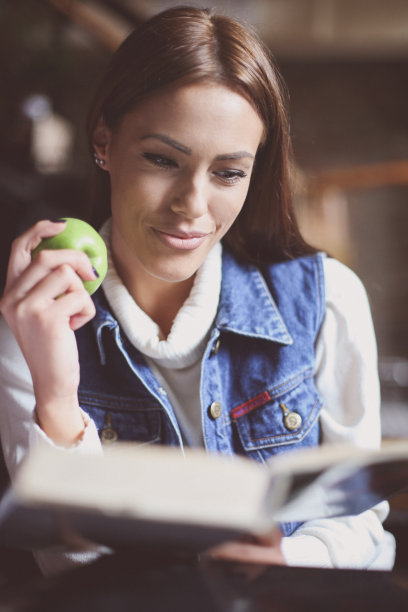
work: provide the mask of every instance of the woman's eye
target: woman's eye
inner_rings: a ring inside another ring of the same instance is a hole
[[[173,160],[169,158],[159,154],[149,153],[143,153],[142,156],[148,161],[154,165],[163,168],[172,168],[177,167],[177,163]]]
[[[237,182],[247,176],[246,172],[242,170],[223,170],[215,172],[215,173],[222,181],[229,184]]]

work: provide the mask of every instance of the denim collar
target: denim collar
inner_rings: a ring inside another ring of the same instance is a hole
[[[246,336],[268,340],[286,345],[292,344],[293,340],[259,269],[252,265],[240,264],[224,249],[223,253],[221,295],[219,307],[215,322],[215,326],[219,329]],[[93,296],[96,308],[96,314],[92,322],[97,338],[99,348],[103,350],[101,340],[102,328],[107,327],[112,329],[118,327],[118,323],[111,312],[102,290],[100,288]]]
[[[293,344],[293,340],[260,271],[257,267],[247,264],[240,264],[224,248],[222,270],[222,281],[220,303],[215,325],[220,329],[240,334],[272,341],[287,345]]]

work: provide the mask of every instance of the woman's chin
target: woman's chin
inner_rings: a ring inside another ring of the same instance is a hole
[[[169,256],[162,258],[154,264],[150,265],[145,265],[145,271],[158,280],[170,283],[183,283],[194,277],[197,271],[201,266],[207,253],[205,255],[197,253],[195,257],[191,255],[177,256],[175,257]]]

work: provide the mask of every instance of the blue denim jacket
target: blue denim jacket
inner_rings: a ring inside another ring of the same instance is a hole
[[[262,463],[274,455],[296,447],[317,445],[319,441],[319,416],[321,401],[314,384],[314,345],[325,311],[323,256],[319,254],[267,266],[261,270],[253,266],[240,264],[224,249],[222,268],[222,281],[219,307],[202,360],[200,388],[204,444],[209,452],[227,454],[243,454]],[[104,441],[115,439],[183,446],[183,438],[173,409],[166,395],[141,354],[128,340],[109,308],[103,293],[100,289],[94,296],[96,315],[93,321],[77,332],[81,372],[79,396],[81,406],[94,420]],[[283,531],[287,536],[296,526],[285,525]]]

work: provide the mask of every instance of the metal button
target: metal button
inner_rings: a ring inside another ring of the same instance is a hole
[[[212,355],[215,356],[216,356],[219,350],[221,342],[220,338],[218,338],[212,350]]]
[[[297,413],[289,410],[284,403],[280,403],[280,406],[283,412],[283,423],[287,430],[293,431],[299,428],[302,424],[302,417]]]
[[[216,419],[220,417],[222,413],[222,407],[220,403],[215,401],[210,405],[209,409],[209,413],[211,417],[211,418]]]
[[[112,426],[111,415],[107,414],[105,423],[104,427],[100,430],[100,438],[103,443],[107,444],[115,442],[118,438],[118,435],[116,431]]]
[[[289,412],[284,418],[284,424],[286,428],[290,431],[293,431],[297,429],[301,426],[302,422],[302,420],[301,416],[297,413],[293,412]]]

